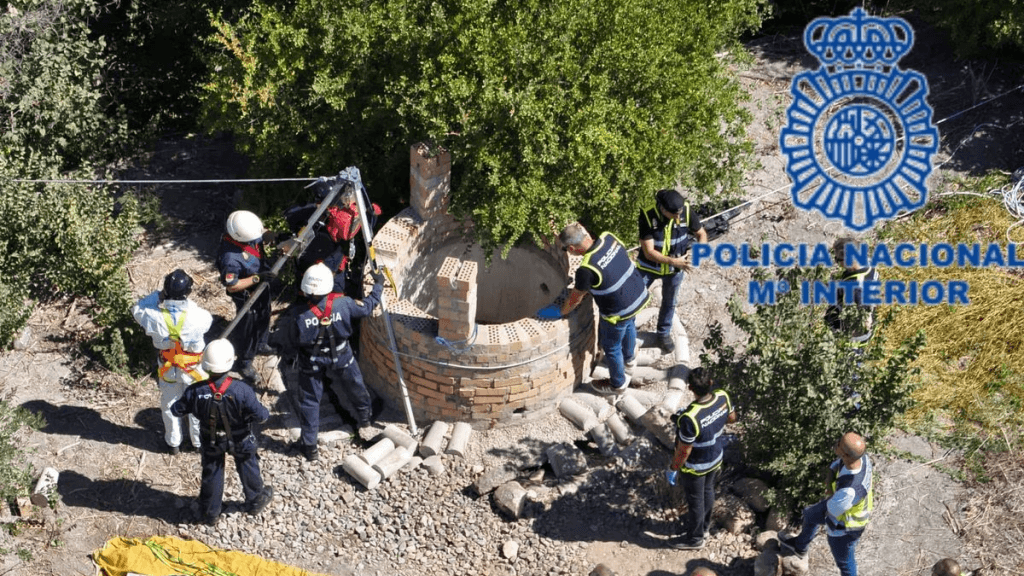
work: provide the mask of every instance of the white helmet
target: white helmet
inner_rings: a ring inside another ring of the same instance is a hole
[[[334,280],[334,275],[327,266],[322,263],[318,263],[309,267],[304,274],[302,280],[300,287],[301,291],[308,296],[324,296],[332,291]]]
[[[216,374],[228,372],[232,367],[236,358],[234,348],[230,341],[226,339],[217,339],[207,344],[202,357],[202,367],[205,371]]]
[[[226,223],[226,231],[233,239],[239,242],[251,242],[261,238],[263,234],[263,226],[261,220],[252,212],[244,210],[231,212]]]

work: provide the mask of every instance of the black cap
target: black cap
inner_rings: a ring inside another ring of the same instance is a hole
[[[193,284],[193,280],[183,269],[177,269],[165,277],[164,282],[163,289],[160,294],[161,299],[181,300],[187,298],[191,292]]]
[[[685,201],[682,195],[678,192],[672,189],[664,189],[658,191],[656,196],[658,204],[670,213],[679,213],[685,206]]]

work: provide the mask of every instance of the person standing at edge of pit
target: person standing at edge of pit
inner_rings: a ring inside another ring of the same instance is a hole
[[[648,288],[660,277],[662,294],[657,324],[657,342],[664,353],[673,353],[675,346],[671,332],[679,288],[686,272],[690,270],[688,255],[689,248],[694,242],[707,243],[708,236],[699,218],[691,212],[690,207],[681,194],[671,189],[663,189],[656,192],[656,207],[640,212],[638,221],[640,245],[636,266]]]
[[[180,418],[171,414],[170,408],[181,396],[186,387],[194,382],[206,379],[207,375],[200,368],[201,355],[205,345],[205,333],[211,328],[212,315],[188,298],[193,286],[193,279],[180,268],[165,276],[162,290],[153,292],[132,306],[131,312],[135,320],[152,339],[154,345],[159,351],[157,381],[161,396],[160,403],[164,427],[164,438],[171,454],[178,455],[183,438]],[[191,445],[197,449],[201,447],[199,421],[191,416],[188,420],[188,429]]]
[[[374,285],[370,294],[361,301],[331,291],[335,277],[323,263],[310,266],[303,276],[300,288],[305,297],[304,302],[294,304],[288,311],[282,347],[285,356],[298,355],[299,375],[299,416],[301,435],[295,447],[310,462],[318,459],[317,439],[319,426],[319,414],[325,376],[333,382],[342,384],[356,412],[360,438],[367,441],[378,433],[371,425],[372,414],[371,399],[349,344],[353,320],[369,316],[380,302],[383,285],[383,274],[372,273]]]
[[[216,264],[228,295],[235,304],[236,312],[242,308],[259,283],[271,280],[270,267],[267,263],[263,245],[264,237],[269,238],[273,233],[265,232],[261,220],[252,212],[241,210],[230,213],[226,223],[226,231],[218,250]],[[273,353],[268,344],[271,307],[271,296],[269,290],[264,290],[228,337],[238,354],[237,369],[244,379],[257,386],[261,380],[251,364],[256,355]]]
[[[869,520],[873,507],[872,484],[872,463],[865,453],[866,447],[863,438],[856,433],[848,432],[839,439],[835,447],[835,453],[839,458],[830,465],[828,485],[831,493],[830,497],[804,509],[801,533],[794,536],[779,537],[780,545],[805,560],[809,546],[815,537],[819,526],[826,525],[828,544],[842,576],[857,576],[855,548]]]
[[[863,304],[864,283],[868,281],[879,281],[879,275],[874,267],[858,268],[851,262],[847,264],[845,260],[847,250],[847,246],[860,244],[853,237],[841,237],[833,243],[833,256],[836,264],[842,268],[837,281],[848,283],[846,287],[842,285],[838,286],[837,291],[836,304],[829,307],[826,316],[826,320],[831,328],[849,336],[855,348],[859,350],[863,348],[872,336],[874,328],[874,306]],[[843,321],[840,317],[842,307],[849,304],[855,305],[866,311],[864,320],[853,325]],[[852,291],[847,298],[846,289],[851,287]]]
[[[584,257],[576,272],[574,287],[559,312],[563,317],[577,307],[586,293],[592,293],[600,315],[598,338],[610,375],[610,379],[593,381],[591,386],[600,394],[621,394],[629,387],[629,376],[625,370],[635,362],[636,344],[635,316],[649,303],[650,294],[621,241],[609,232],[602,233],[596,242],[582,225],[575,223],[564,228],[558,236],[564,251]]]
[[[677,433],[674,456],[667,475],[671,484],[682,483],[688,507],[682,534],[668,541],[669,546],[683,550],[701,550],[705,544],[705,538],[710,529],[715,496],[714,485],[720,473],[724,450],[723,432],[726,424],[737,422],[737,415],[726,392],[720,389],[713,389],[714,382],[702,367],[697,367],[690,372],[687,379],[688,385],[696,400],[674,416]]]
[[[361,275],[365,258],[365,250],[358,238],[361,232],[362,222],[359,215],[354,193],[349,185],[327,210],[326,215],[314,225],[313,236],[306,248],[296,261],[296,277],[301,278],[309,267],[317,263],[323,263],[336,275],[332,292],[345,293],[355,298],[363,297]],[[289,228],[295,235],[299,232],[330,192],[331,184],[326,181],[318,181],[312,187],[316,202],[290,208],[283,213]],[[380,207],[370,202],[364,193],[364,205],[369,207],[367,217],[371,227],[375,226],[376,219],[381,213]],[[287,250],[289,240],[279,243],[281,250]]]
[[[179,416],[189,414],[200,419],[203,445],[201,456],[202,479],[198,501],[202,522],[213,525],[221,513],[224,483],[225,454],[231,454],[240,479],[244,497],[243,509],[251,514],[259,514],[271,502],[274,493],[272,487],[265,486],[261,476],[257,444],[252,424],[265,422],[269,417],[269,411],[261,404],[252,388],[245,381],[232,379],[227,373],[234,364],[235,356],[232,344],[227,339],[219,339],[211,342],[203,352],[202,368],[211,374],[209,379],[192,384],[171,407],[172,413]]]

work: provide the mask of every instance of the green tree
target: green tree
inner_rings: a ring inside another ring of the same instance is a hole
[[[728,72],[729,51],[738,52],[738,36],[759,26],[763,0],[698,1],[694,0],[570,0],[563,2],[483,0],[299,0],[286,8],[260,0],[236,23],[217,18],[215,40],[222,49],[212,59],[216,73],[206,89],[207,127],[234,132],[241,146],[266,171],[298,170],[323,176],[351,164],[359,166],[375,196],[396,199],[408,192],[408,146],[424,139],[451,150],[455,167],[452,208],[458,215],[470,215],[485,246],[508,246],[530,231],[550,234],[549,219],[559,223],[578,218],[599,229],[634,235],[634,213],[650,202],[654,191],[677,181],[709,197],[736,189],[749,146],[741,139],[747,117],[738,105],[742,93]]]
[[[701,364],[711,370],[726,386],[741,416],[746,463],[773,479],[776,498],[800,505],[819,500],[822,493],[821,469],[834,459],[833,446],[842,433],[855,430],[870,441],[881,439],[911,404],[918,369],[910,367],[926,341],[922,332],[892,348],[886,345],[884,325],[877,328],[862,356],[856,355],[848,337],[833,332],[823,321],[823,306],[805,306],[800,303],[800,282],[826,279],[826,269],[803,270],[790,268],[779,275],[795,289],[780,295],[774,305],[758,305],[753,312],[744,312],[738,301],[729,302],[730,319],[748,336],[743,347],[723,345],[722,325],[713,325],[704,345],[707,352],[701,355]],[[854,306],[843,307],[842,315],[851,316],[865,313]]]
[[[87,23],[96,13],[96,4],[88,0],[9,2],[0,14],[0,122],[5,126],[0,136],[0,269],[0,346],[6,346],[30,314],[34,299],[64,293],[90,296],[90,310],[101,325],[112,326],[124,322],[129,304],[126,262],[136,245],[138,218],[135,199],[129,194],[116,199],[108,189],[82,185],[30,184],[13,180],[91,176],[91,166],[108,158],[111,151],[125,146],[128,133],[122,116],[112,109],[104,89],[103,41],[90,38]],[[121,340],[119,332],[107,334],[106,338]]]

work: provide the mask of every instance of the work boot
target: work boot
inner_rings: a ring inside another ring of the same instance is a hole
[[[779,535],[777,538],[780,545],[783,551],[787,551],[795,555],[802,560],[807,560],[807,550],[798,550],[794,544],[795,536],[786,537]]]
[[[679,550],[700,550],[704,548],[705,544],[704,539],[693,539],[683,536],[678,536],[668,540],[668,545],[673,548]]]
[[[168,446],[168,453],[173,456],[179,455],[180,451],[180,447],[178,446]]]
[[[664,353],[668,354],[674,352],[675,348],[675,344],[673,338],[669,335],[659,335],[657,339],[657,343],[659,347]]]
[[[263,490],[257,496],[249,506],[248,513],[254,515],[260,514],[269,504],[273,500],[274,492],[273,488],[269,486],[265,486]]]
[[[628,384],[620,388],[613,387],[609,379],[600,379],[596,380],[592,380],[590,384],[594,391],[601,395],[612,396],[623,394],[628,387]]]
[[[292,448],[301,454],[302,454],[305,459],[310,462],[317,461],[319,457],[318,445],[306,445],[300,441],[293,443]]]

